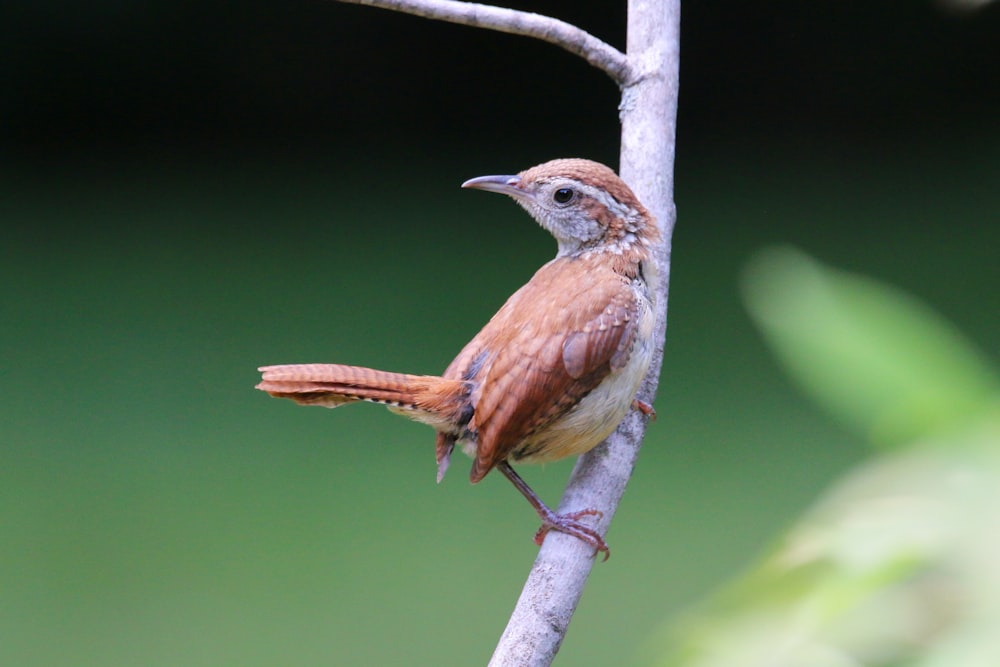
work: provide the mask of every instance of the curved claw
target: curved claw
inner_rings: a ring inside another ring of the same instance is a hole
[[[639,399],[633,399],[633,408],[637,410],[646,416],[652,421],[655,421],[657,417],[656,411],[652,405]]]
[[[527,484],[513,469],[507,461],[501,461],[496,464],[497,469],[501,471],[527,499],[535,509],[542,521],[542,525],[535,534],[534,541],[540,547],[549,531],[554,530],[571,535],[594,547],[596,553],[603,552],[605,561],[610,557],[610,551],[602,536],[592,529],[578,521],[581,517],[588,516],[603,517],[603,512],[596,509],[588,509],[562,514],[556,513],[543,503]]]
[[[594,530],[579,522],[578,519],[584,516],[592,516],[603,517],[603,512],[595,509],[586,509],[580,511],[564,514],[559,514],[552,512],[543,517],[543,523],[534,536],[534,543],[541,547],[546,535],[552,530],[572,535],[595,548],[594,556],[603,551],[604,555],[603,562],[610,558],[610,551],[604,539]]]

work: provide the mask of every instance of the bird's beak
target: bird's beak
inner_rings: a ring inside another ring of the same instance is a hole
[[[473,178],[464,182],[461,187],[466,188],[478,189],[493,192],[509,195],[517,199],[525,199],[529,197],[529,193],[518,187],[521,180],[519,175],[491,175]]]

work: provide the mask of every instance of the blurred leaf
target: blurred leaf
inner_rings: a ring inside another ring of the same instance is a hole
[[[751,263],[745,275],[744,296],[749,311],[786,370],[825,408],[858,428],[879,445],[896,445],[951,427],[978,413],[1000,390],[1000,381],[988,361],[951,325],[913,297],[870,279],[827,268],[799,251],[788,248],[776,248],[760,253]]]
[[[876,282],[825,268],[797,251],[784,249],[761,254],[748,272],[745,295],[754,317],[790,373],[830,410],[863,428],[881,443],[907,444],[860,466],[837,482],[814,508],[803,516],[768,556],[699,611],[668,627],[657,640],[651,664],[663,667],[986,667],[1000,664],[1000,567],[1000,412],[998,382],[977,352],[947,323],[908,296]]]
[[[1000,529],[1000,414],[994,414],[950,437],[948,443],[933,442],[884,456],[861,467],[839,482],[789,533],[771,555],[702,610],[664,631],[653,664],[668,667],[939,667],[986,667],[1000,664],[1000,639],[995,631],[1000,618]]]

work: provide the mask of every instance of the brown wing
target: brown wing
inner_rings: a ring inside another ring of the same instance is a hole
[[[452,364],[444,376],[474,381],[472,398],[475,411],[470,426],[477,433],[477,453],[470,477],[474,483],[483,478],[498,462],[506,459],[529,435],[557,419],[593,389],[613,370],[626,364],[636,333],[639,304],[627,278],[589,258],[560,258],[542,267],[529,283],[516,292]]]

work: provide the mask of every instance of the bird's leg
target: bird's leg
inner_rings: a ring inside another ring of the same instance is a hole
[[[549,508],[544,503],[506,461],[500,461],[496,466],[513,484],[524,496],[535,509],[542,521],[542,525],[537,532],[534,538],[535,543],[540,546],[543,542],[546,535],[551,529],[571,535],[594,547],[596,553],[603,552],[605,562],[610,555],[609,549],[603,538],[594,530],[577,521],[584,516],[594,515],[599,517],[603,516],[603,512],[596,509],[587,509],[565,514],[559,514]]]

